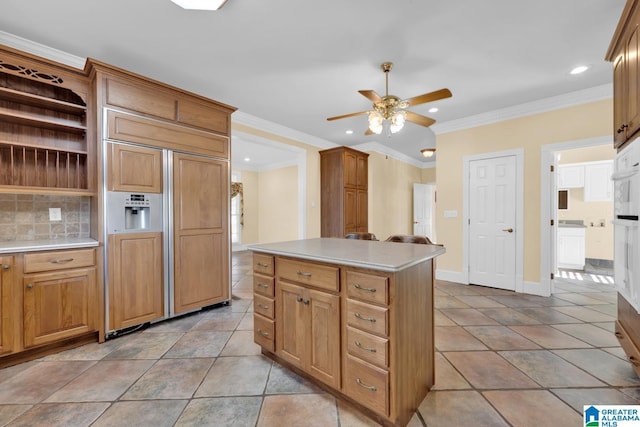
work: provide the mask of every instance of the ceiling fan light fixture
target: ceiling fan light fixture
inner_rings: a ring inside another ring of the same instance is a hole
[[[369,112],[368,121],[369,125],[369,129],[375,134],[381,134],[383,127],[384,117],[378,112],[374,110],[374,111]]]
[[[421,154],[426,158],[428,158],[432,157],[435,153],[435,148],[427,148],[420,150]]]
[[[391,133],[396,133],[400,131],[403,127],[405,123],[406,119],[406,111],[400,110],[393,113],[390,119],[390,126],[389,126]]]
[[[225,4],[227,0],[171,0],[172,2],[185,9],[200,10],[217,10],[221,8]]]

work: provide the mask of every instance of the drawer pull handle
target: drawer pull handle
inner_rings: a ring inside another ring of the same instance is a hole
[[[3,270],[8,270],[12,267],[8,264],[3,264],[2,267]]]
[[[296,301],[298,302],[302,302],[303,300],[303,298],[299,296],[297,298],[296,296]]]
[[[258,287],[268,289],[269,287],[270,286],[262,283],[257,283],[257,285]]]
[[[623,336],[621,332],[616,331],[615,334],[615,336],[619,339],[623,339]]]
[[[356,339],[355,344],[356,346],[364,350],[375,353],[378,351],[375,348],[365,347],[358,341]]]
[[[49,261],[54,264],[58,264],[70,262],[74,260],[74,258],[69,258],[65,259],[56,259]]]
[[[374,323],[376,322],[376,319],[374,318],[369,318],[363,317],[360,313],[356,312],[355,311],[354,315],[356,318],[367,321]]]
[[[34,287],[33,283],[28,283],[26,287],[29,289],[32,289]]]
[[[303,304],[308,305],[310,301],[309,299],[304,299],[303,302]]]
[[[270,335],[269,333],[265,332],[260,329],[258,329],[258,333],[262,336],[265,337],[269,337]]]
[[[264,310],[268,310],[269,308],[270,307],[265,305],[259,304],[258,303],[258,307]]]
[[[365,384],[358,378],[356,378],[356,383],[360,386],[366,389],[373,391],[377,391],[377,387],[375,386],[370,386]]]
[[[628,358],[630,362],[633,366],[640,366],[640,364],[636,358],[635,356],[629,356]]]
[[[270,264],[259,262],[256,264],[260,267],[266,268],[270,266],[268,265]]]
[[[312,274],[311,272],[305,272],[298,270],[297,271],[297,275],[304,277],[309,278],[313,275]]]
[[[362,287],[359,283],[358,285],[357,283],[353,286],[357,289],[366,291],[374,293],[375,291],[376,293],[376,288],[374,288]]]

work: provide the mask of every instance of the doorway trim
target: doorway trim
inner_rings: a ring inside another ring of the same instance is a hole
[[[516,254],[515,258],[516,262],[515,269],[515,292],[523,292],[524,288],[524,148],[517,149],[471,155],[463,157],[463,254],[463,275],[464,283],[469,284],[469,267],[470,263],[469,250],[470,229],[469,224],[470,220],[469,203],[470,161],[482,160],[499,157],[516,156],[516,222],[515,227],[516,233],[515,240]]]
[[[552,267],[552,231],[555,229],[550,226],[550,222],[553,217],[551,209],[553,203],[552,198],[556,196],[552,191],[552,174],[550,166],[555,164],[555,154],[559,151],[605,145],[613,145],[612,136],[606,136],[574,140],[550,144],[541,145],[541,161],[540,206],[541,210],[540,215],[540,284],[545,296],[550,296],[552,292],[553,282],[551,279]]]

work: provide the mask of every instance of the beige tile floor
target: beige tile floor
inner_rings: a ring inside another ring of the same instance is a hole
[[[233,304],[153,325],[145,330],[97,344],[91,344],[31,362],[0,370],[0,426],[239,426],[282,427],[299,426],[344,427],[377,425],[346,405],[259,354],[261,349],[253,343],[251,254],[242,251],[233,255]],[[547,298],[445,282],[436,282],[436,383],[410,422],[410,426],[581,426],[583,404],[640,404],[640,383],[613,335],[617,296],[610,287],[589,283],[562,282],[552,297]]]

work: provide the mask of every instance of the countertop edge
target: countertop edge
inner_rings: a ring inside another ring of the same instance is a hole
[[[10,242],[0,242],[0,254],[19,253],[51,250],[70,249],[90,247],[95,247],[99,246],[99,242],[97,240],[89,239],[77,239],[79,240],[41,241],[32,241]]]

